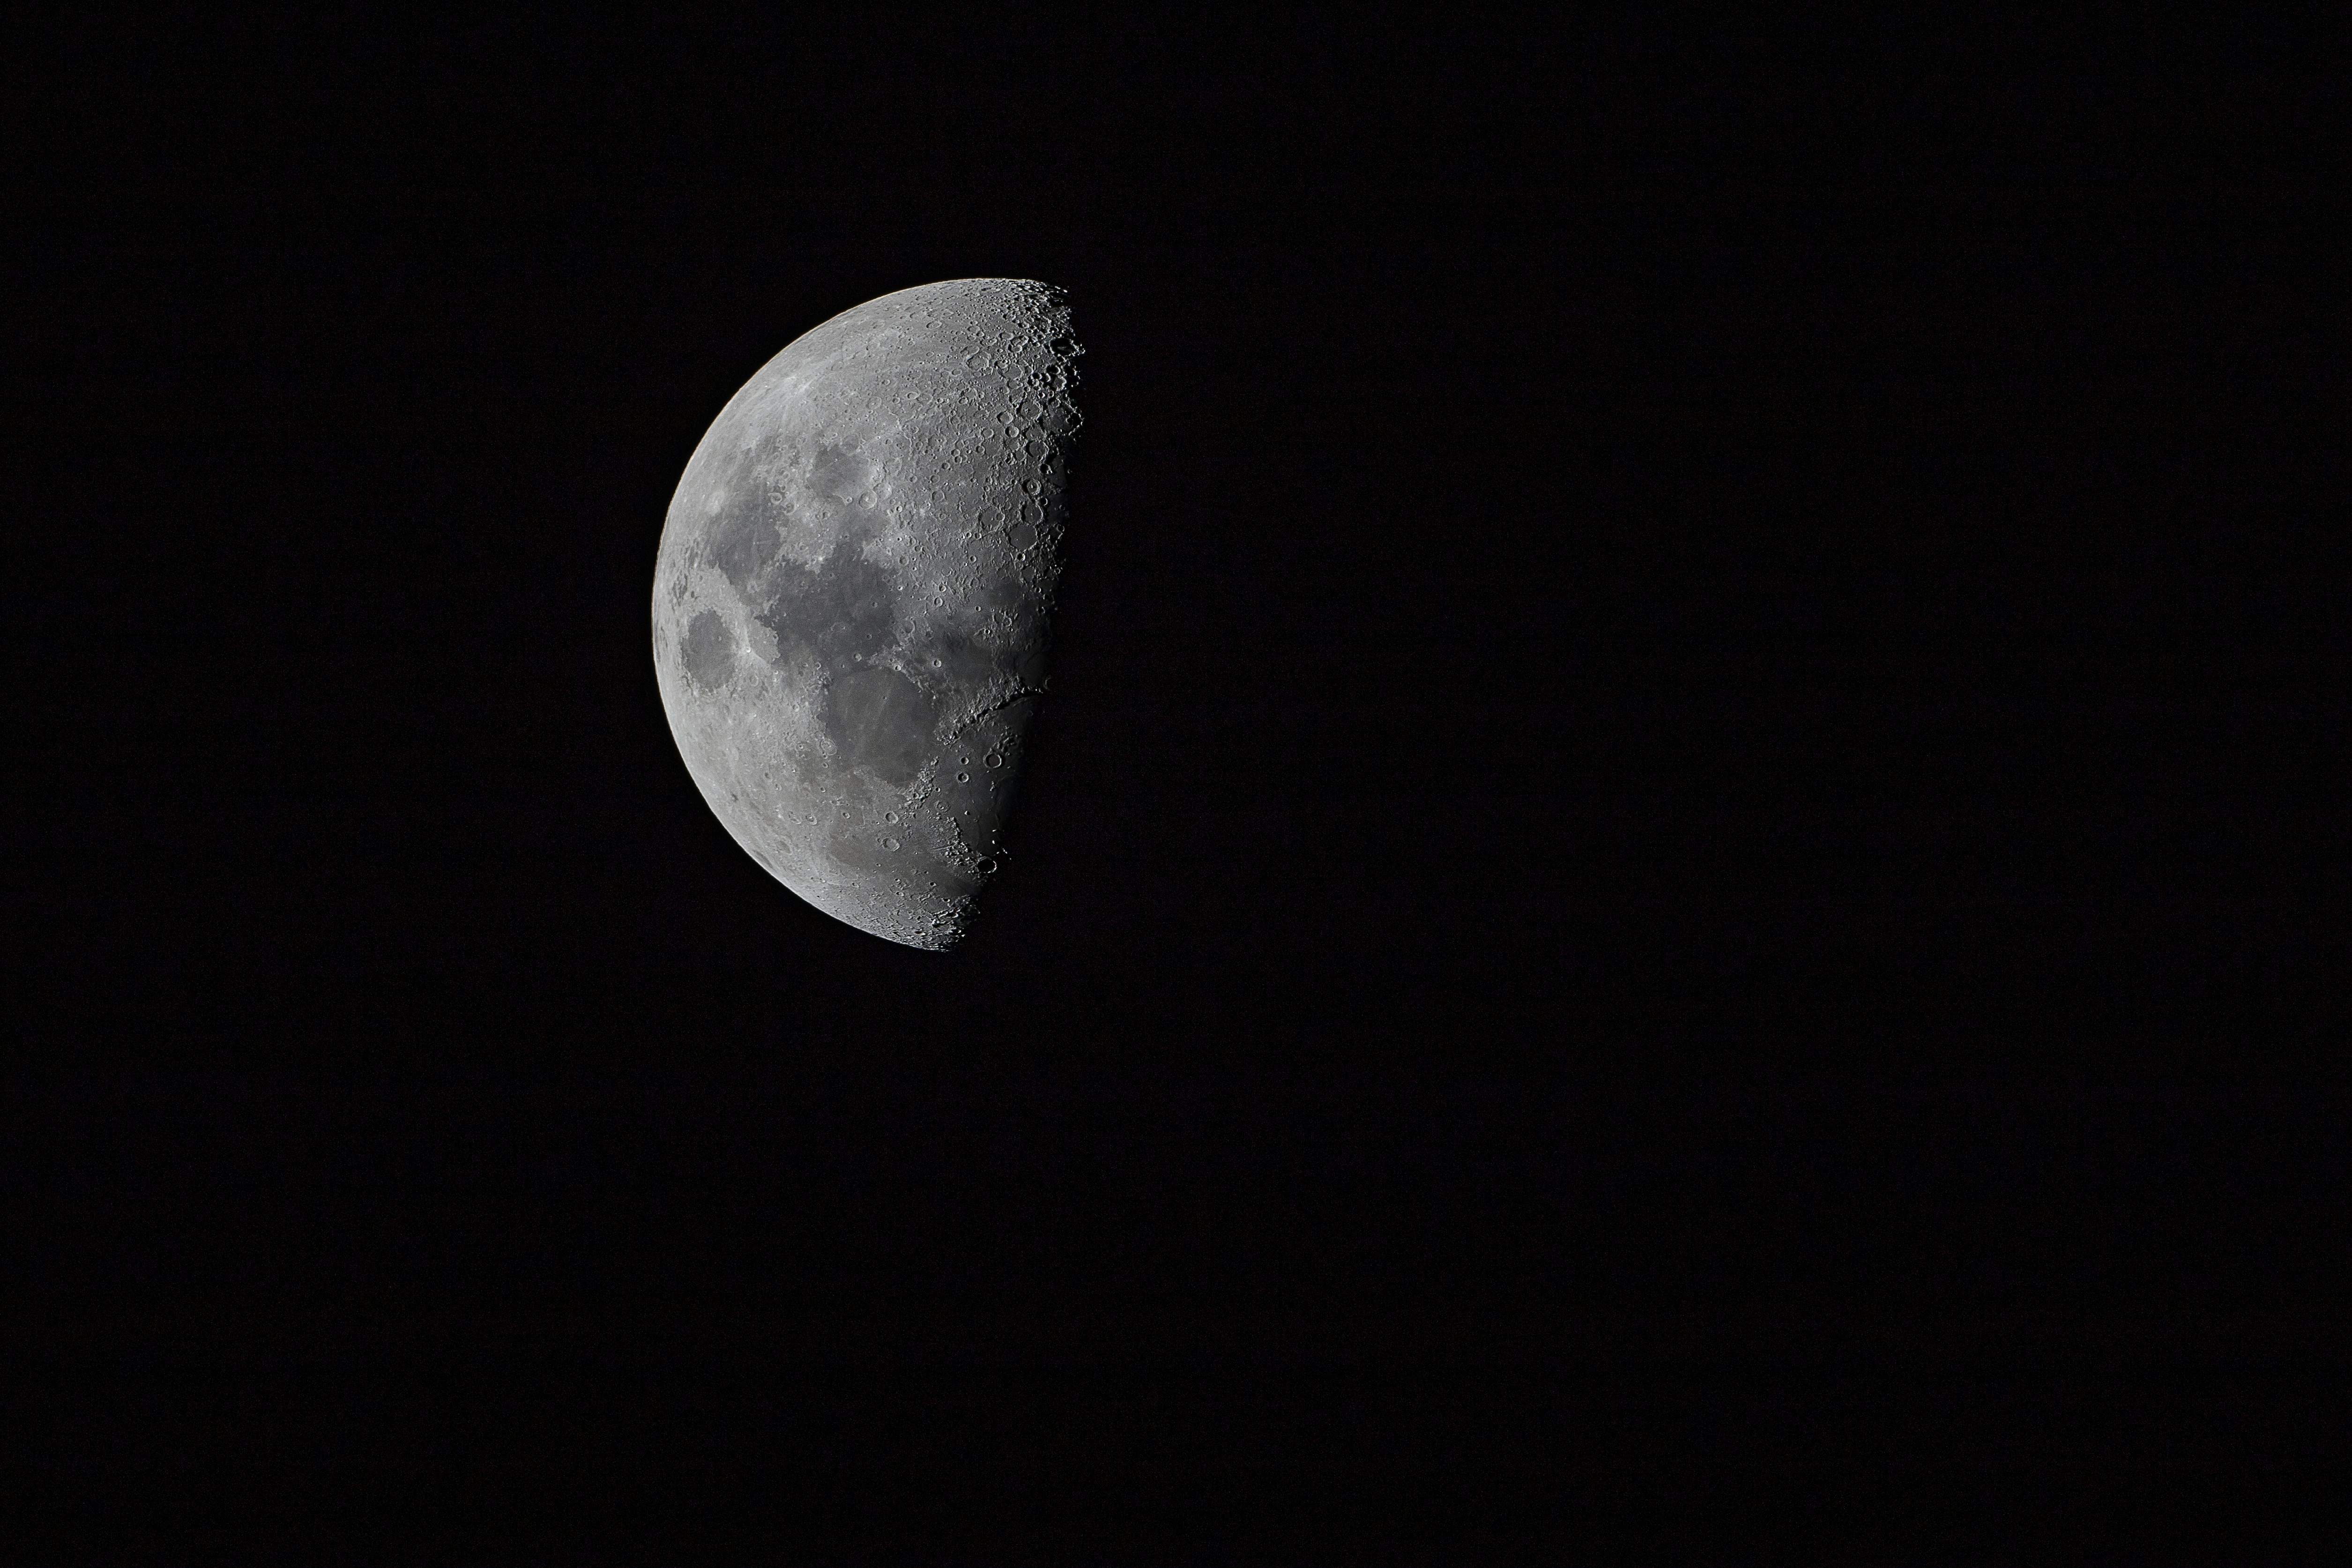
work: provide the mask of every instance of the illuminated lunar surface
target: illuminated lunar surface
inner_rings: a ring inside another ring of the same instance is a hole
[[[826,914],[890,941],[935,951],[953,946],[1003,852],[1003,826],[1023,761],[1023,735],[1044,688],[1047,633],[1064,527],[1067,450],[1076,429],[1075,342],[1060,291],[1033,280],[982,278],[940,282],[887,295],[829,319],[783,349],[730,401],[695,450],[674,496],[658,550],[653,601],[653,648],[661,699],[688,771],[736,842],[782,883]]]

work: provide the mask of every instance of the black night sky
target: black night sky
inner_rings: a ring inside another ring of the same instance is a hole
[[[2340,156],[2326,151],[2318,27],[2157,36],[2145,17],[2011,34],[1961,18],[1757,34],[1084,22],[1006,11],[935,36],[910,11],[818,31],[780,11],[735,25],[104,25],[20,36],[6,74],[12,827],[19,1021],[5,1084],[7,1451],[28,1562],[612,1560],[1265,1562],[2097,1561],[2170,1544],[2340,1546],[2352,1322],[2347,669]],[[1089,352],[1053,674],[1000,880],[957,954],[894,948],[806,907],[735,848],[687,778],[656,697],[646,632],[655,542],[686,456],[733,390],[801,331],[882,292],[965,276],[1035,276],[1068,289]]]

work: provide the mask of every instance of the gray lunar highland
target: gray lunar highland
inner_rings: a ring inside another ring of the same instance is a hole
[[[688,770],[723,824],[753,860],[815,907],[871,934],[922,949],[947,949],[963,936],[975,895],[997,868],[1003,821],[1023,762],[1023,734],[1045,686],[1045,653],[1065,522],[1067,452],[1079,423],[1075,399],[1077,347],[1061,292],[1034,280],[979,278],[935,283],[887,295],[834,317],[787,346],[735,394],[697,446],[675,494],[659,546],[653,598],[653,648],[661,699]]]

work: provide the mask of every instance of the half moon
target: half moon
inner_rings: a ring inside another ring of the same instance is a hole
[[[962,937],[977,895],[1003,861],[1005,819],[1023,765],[1023,736],[1045,685],[1045,657],[1065,526],[1067,454],[1079,424],[1070,315],[1060,291],[1029,279],[975,278],[936,283],[884,296],[827,320],[783,349],[731,398],[696,448],[673,497],[658,549],[653,600],[653,646],[659,693],[688,772],[736,841],[779,881],[824,913],[895,943],[941,951]]]

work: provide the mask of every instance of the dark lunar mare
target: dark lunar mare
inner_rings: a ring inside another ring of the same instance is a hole
[[[937,708],[932,699],[898,672],[879,666],[834,675],[825,709],[825,725],[845,767],[866,768],[889,783],[903,785],[914,778],[930,749]]]
[[[854,545],[845,542],[814,573],[791,562],[780,563],[770,575],[772,598],[756,618],[776,634],[780,647],[789,636],[807,644],[829,672],[837,674],[856,667],[885,649],[893,640],[898,601],[889,573],[859,557]]]
[[[724,684],[732,669],[735,648],[734,634],[718,612],[707,610],[698,614],[689,625],[681,652],[682,661],[688,675],[705,689],[715,690]]]
[[[710,559],[740,593],[749,591],[754,580],[782,549],[782,534],[774,519],[756,498],[738,500],[713,519],[707,538]]]

